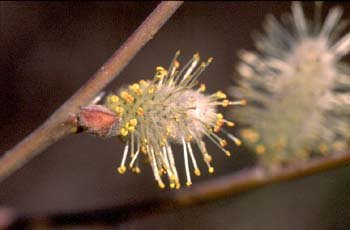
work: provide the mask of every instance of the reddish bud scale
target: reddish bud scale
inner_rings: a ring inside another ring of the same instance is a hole
[[[119,120],[116,115],[116,114],[112,112],[103,106],[101,105],[90,105],[82,108],[78,115],[78,122],[79,126],[83,127],[88,132],[100,136],[105,136],[105,137],[118,135]]]

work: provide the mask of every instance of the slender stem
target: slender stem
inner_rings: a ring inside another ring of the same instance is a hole
[[[12,215],[12,224],[10,229],[27,229],[36,224],[50,228],[69,226],[112,226],[124,222],[133,218],[162,213],[168,211],[191,206],[201,204],[231,196],[235,194],[257,188],[272,183],[286,181],[328,170],[334,168],[350,164],[350,152],[339,152],[328,156],[312,159],[306,162],[298,163],[285,167],[273,172],[269,172],[258,166],[249,169],[245,169],[225,176],[218,177],[209,181],[200,183],[188,189],[183,189],[174,192],[164,193],[163,196],[131,203],[119,206],[93,210],[89,210],[78,212],[53,214],[38,216],[20,216]]]
[[[39,127],[12,149],[6,152],[0,160],[0,181],[4,179],[32,158],[52,144],[61,138],[69,134],[72,127],[64,124],[67,120],[70,114],[74,114],[78,112],[80,106],[88,104],[100,91],[118,75],[147,42],[153,38],[153,37],[164,24],[174,13],[181,5],[183,2],[179,1],[175,2],[171,1],[166,1],[160,3],[154,10],[128,39],[86,83],[68,100],[57,110]]]

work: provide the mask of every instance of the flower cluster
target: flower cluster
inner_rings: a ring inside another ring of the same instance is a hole
[[[256,52],[243,51],[239,54],[241,61],[237,67],[238,72],[241,77],[237,86],[232,88],[231,94],[238,98],[246,98],[250,105],[240,110],[233,110],[232,114],[244,125],[240,132],[241,137],[246,140],[247,145],[253,148],[260,157],[262,163],[268,166],[275,166],[308,158],[313,154],[326,154],[331,151],[343,151],[349,148],[350,130],[350,73],[349,65],[340,60],[350,52],[350,32],[344,33],[345,21],[340,20],[343,10],[339,7],[331,8],[322,26],[320,17],[321,13],[320,3],[316,3],[314,22],[305,18],[301,4],[293,2],[292,7],[292,14],[283,16],[282,24],[272,16],[267,17],[265,27],[265,35],[256,36]]]
[[[238,146],[241,141],[233,135],[224,130],[223,126],[233,127],[234,123],[225,119],[223,115],[217,112],[217,106],[243,105],[246,101],[229,101],[224,93],[220,91],[210,95],[205,95],[206,85],[198,83],[197,79],[213,59],[211,58],[201,63],[199,54],[195,54],[191,60],[181,69],[177,59],[180,54],[179,50],[172,61],[169,68],[157,67],[153,80],[141,80],[124,88],[120,89],[118,93],[108,95],[103,105],[95,105],[84,108],[79,118],[81,123],[89,132],[103,136],[114,136],[118,135],[125,144],[124,152],[118,169],[119,173],[124,173],[128,167],[135,173],[141,172],[138,163],[139,155],[145,155],[149,161],[156,180],[161,188],[165,187],[162,176],[166,174],[171,188],[180,188],[180,182],[176,168],[172,144],[177,143],[183,146],[183,155],[186,172],[186,186],[192,185],[190,169],[191,161],[195,176],[199,176],[201,173],[196,160],[194,146],[198,147],[202,158],[206,164],[210,173],[215,171],[211,164],[212,156],[208,153],[205,142],[205,137],[217,145],[228,157],[232,154],[224,147],[229,143],[217,133],[222,132]]]

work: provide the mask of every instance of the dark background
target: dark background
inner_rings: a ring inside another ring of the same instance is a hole
[[[156,6],[157,2],[144,3],[130,2],[0,2],[0,58],[0,154],[11,148],[46,119],[84,83],[127,38]],[[155,184],[149,165],[143,165],[141,175],[135,175],[129,172],[120,176],[116,170],[121,159],[122,145],[117,138],[102,139],[83,134],[68,137],[53,145],[10,177],[0,184],[0,204],[30,213],[45,213],[49,211],[76,210],[109,206],[130,202],[138,198],[149,197],[162,192]],[[268,186],[213,203],[131,221],[117,229],[237,229],[241,230],[258,229],[318,229],[350,229],[350,168],[343,168],[292,181]],[[186,2],[106,90],[112,90],[121,85],[137,81],[141,78],[151,78],[157,65],[168,66],[176,50],[181,48],[180,62],[184,63],[198,50],[203,58],[214,56],[214,61],[201,77],[201,81],[207,84],[209,93],[224,88],[233,83],[234,67],[238,60],[236,54],[239,49],[249,49],[253,47],[251,33],[260,30],[266,14],[271,13],[277,16],[290,11],[290,2],[238,2],[226,3],[220,2],[200,3]],[[195,178],[195,183],[253,165],[255,159],[243,148],[233,148],[234,156],[228,159],[212,145],[216,174]],[[345,7],[345,18],[350,19],[350,3],[325,3],[324,9],[337,5]],[[304,3],[307,15],[313,15],[313,3]],[[177,157],[179,167],[183,165],[181,156]],[[204,163],[200,161],[200,167],[204,168]]]

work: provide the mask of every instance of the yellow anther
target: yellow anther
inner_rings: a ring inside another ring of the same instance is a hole
[[[223,148],[224,147],[227,145],[227,141],[225,140],[220,140],[220,144]]]
[[[230,103],[230,101],[226,99],[222,101],[222,105],[223,107],[227,107]]]
[[[147,150],[145,146],[142,146],[141,148],[141,152],[145,154],[147,154]]]
[[[186,184],[186,186],[191,186],[192,184],[192,182],[191,181],[187,181]]]
[[[135,126],[128,126],[128,130],[131,132],[134,132],[135,130]]]
[[[162,189],[166,188],[165,187],[164,183],[160,181],[158,181],[158,186]]]
[[[137,167],[132,168],[132,172],[137,173],[135,174],[139,174],[141,172],[140,168],[136,166]]]
[[[222,126],[215,126],[213,131],[216,133],[218,133],[220,131],[221,127]]]
[[[138,107],[138,112],[137,110],[138,115],[142,115],[140,116],[144,115],[144,111],[142,107]]]
[[[224,121],[222,119],[218,119],[216,122],[216,125],[220,127],[222,127],[224,125]]]
[[[221,91],[219,91],[216,93],[216,97],[220,99],[226,99],[227,95],[226,97],[226,94]]]
[[[318,146],[318,147],[321,154],[326,154],[327,153],[329,149],[327,145],[323,143]]]
[[[126,167],[125,166],[122,166],[118,167],[118,172],[121,174],[125,173],[126,169]]]
[[[128,134],[128,130],[125,128],[121,128],[120,131],[120,135],[125,136],[129,135]]]
[[[161,66],[157,66],[156,69],[157,72],[166,71],[165,68],[164,68]]]
[[[168,127],[166,127],[166,136],[169,136],[171,132],[171,129]]]
[[[342,151],[346,149],[346,144],[343,142],[339,141],[335,141],[333,145],[332,146],[335,152],[336,151]]]
[[[238,102],[240,102],[240,105],[247,105],[247,101],[246,100],[242,100]]]
[[[160,148],[161,147],[165,146],[165,142],[164,141],[160,141],[159,144]]]
[[[207,152],[204,156],[204,161],[210,163],[212,160],[211,154],[210,156]]]
[[[115,95],[111,95],[109,98],[109,100],[113,103],[119,102],[119,97]]]
[[[223,119],[224,117],[222,113],[217,113],[216,116],[217,114],[217,119]]]
[[[176,183],[170,183],[170,188],[173,189],[174,189],[176,185],[174,184]]]
[[[214,167],[209,167],[208,171],[210,172],[208,173],[214,173]]]
[[[200,56],[198,52],[194,54],[193,57],[193,58],[198,60],[199,58],[200,60]]]
[[[134,118],[129,121],[129,122],[131,126],[136,126],[138,122],[137,119]]]
[[[230,121],[228,121],[226,122],[227,126],[232,127],[236,124],[235,123]]]
[[[140,88],[139,84],[135,83],[129,86],[130,91],[131,90],[134,91]]]
[[[206,85],[202,83],[199,88],[200,92],[205,92],[206,88]]]
[[[177,182],[175,189],[180,189],[181,185],[178,183]]]
[[[266,151],[266,149],[264,145],[260,144],[258,145],[257,145],[255,150],[258,155],[263,155]]]
[[[134,97],[131,95],[126,91],[122,91],[120,94],[120,95],[123,99],[129,103],[133,103],[134,101]]]
[[[201,174],[200,170],[197,168],[194,170],[194,172],[196,176],[200,176]]]
[[[151,87],[148,91],[149,94],[153,94],[157,89],[157,88],[158,87],[155,86]]]
[[[191,142],[193,138],[192,135],[188,135],[186,140],[187,142]]]
[[[175,68],[179,68],[180,64],[176,59],[174,62],[174,64]]]
[[[240,139],[236,138],[237,139],[234,139],[235,144],[238,146],[240,146],[242,143]]]
[[[213,57],[209,57],[211,58],[208,58],[207,62],[210,63],[213,61]]]
[[[260,139],[260,138],[259,134],[255,131],[250,129],[243,129],[241,132],[242,137],[250,142],[254,144],[255,143]]]
[[[148,144],[148,140],[147,139],[143,139],[142,142],[143,145],[147,145]]]
[[[124,113],[124,109],[122,107],[118,106],[115,107],[115,112],[120,115],[122,115]]]
[[[136,95],[140,96],[141,94],[142,96],[143,91],[140,87],[140,85],[136,83],[132,84],[134,85],[129,86],[129,89],[136,93]]]
[[[231,153],[230,152],[226,150],[225,152],[226,156],[231,156]]]
[[[148,82],[144,80],[140,80],[139,83],[139,84],[143,86],[147,86],[148,84]]]

